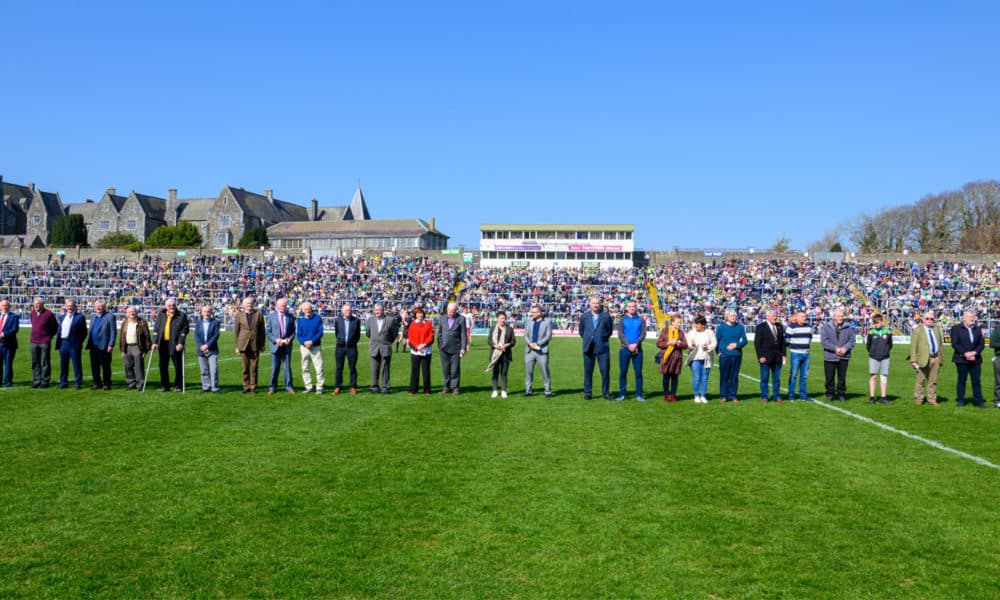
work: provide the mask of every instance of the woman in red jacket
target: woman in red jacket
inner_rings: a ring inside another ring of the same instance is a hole
[[[418,307],[413,310],[413,318],[408,327],[407,335],[411,356],[411,369],[408,395],[413,396],[419,389],[419,380],[422,372],[425,394],[430,394],[430,378],[431,348],[434,338],[433,325],[425,319],[425,314],[422,308]]]

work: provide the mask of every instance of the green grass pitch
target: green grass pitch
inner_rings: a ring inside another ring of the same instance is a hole
[[[189,353],[188,393],[157,393],[155,373],[145,394],[125,391],[119,357],[115,358],[115,391],[31,390],[27,347],[18,352],[14,389],[0,391],[0,597],[216,597],[559,598],[565,597],[732,598],[997,598],[1000,594],[1000,471],[812,403],[760,404],[752,352],[745,352],[740,405],[717,403],[718,372],[712,369],[709,406],[692,404],[689,372],[681,376],[681,403],[664,405],[650,350],[646,350],[646,404],[582,400],[579,339],[553,340],[554,398],[523,397],[523,346],[516,347],[508,400],[490,399],[485,338],[478,338],[463,361],[462,396],[407,397],[409,355],[395,354],[392,395],[368,394],[368,362],[362,348],[359,395],[243,395],[231,338],[223,338],[222,395],[201,394],[194,358]],[[1000,411],[955,407],[953,366],[945,364],[939,385],[945,405],[914,407],[905,347],[896,349],[890,379],[894,406],[867,405],[867,357],[861,347],[851,363],[847,410],[1000,465]],[[822,358],[814,348],[809,391],[822,397]],[[326,346],[327,391],[333,388],[333,348]],[[432,371],[435,391],[440,390],[440,365],[435,355]],[[612,352],[612,392],[617,392],[617,350]],[[263,358],[261,388],[265,390],[269,359]],[[985,392],[992,395],[992,374],[983,374]],[[302,390],[295,349],[295,384]]]

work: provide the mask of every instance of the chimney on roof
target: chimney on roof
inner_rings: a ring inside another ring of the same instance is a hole
[[[33,182],[29,182],[27,186],[30,190],[33,195],[35,192],[35,185]]]
[[[264,191],[268,201],[270,204],[274,205],[273,189],[265,189]]]
[[[177,222],[177,190],[171,187],[168,191],[168,197],[166,205],[166,213],[165,218],[167,226],[176,226]]]
[[[112,195],[116,195],[116,188],[114,187],[108,187],[107,190],[107,194]]]
[[[429,229],[433,231],[434,230],[436,230],[435,225],[435,219],[436,218],[432,217],[429,220]]]
[[[310,221],[318,221],[318,201],[315,197],[311,200],[311,204]]]

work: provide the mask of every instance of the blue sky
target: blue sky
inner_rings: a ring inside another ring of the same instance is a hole
[[[162,196],[174,186],[182,197],[215,196],[225,183],[258,191],[272,187],[279,198],[305,204],[314,196],[324,205],[349,203],[359,178],[374,218],[434,217],[453,245],[477,247],[480,222],[635,222],[637,248],[766,247],[784,233],[801,249],[843,218],[1000,175],[1000,49],[995,32],[1000,2],[765,2],[380,3],[360,2],[183,2],[7,3],[3,11],[6,32],[0,64],[6,85],[0,100],[0,173],[8,182],[34,182],[72,202],[98,197],[107,186]]]

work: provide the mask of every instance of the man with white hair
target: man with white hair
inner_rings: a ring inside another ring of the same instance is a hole
[[[36,297],[33,301],[32,309],[29,315],[31,326],[30,345],[33,379],[32,388],[49,388],[51,375],[51,340],[57,336],[59,324],[53,312],[46,308],[41,297]]]
[[[367,320],[366,335],[370,340],[369,344],[370,366],[370,388],[373,393],[390,393],[391,389],[390,378],[390,369],[392,354],[392,345],[397,336],[398,328],[398,320],[392,315],[386,315],[382,304],[376,304],[373,308],[373,313]]]
[[[288,298],[281,298],[276,301],[275,309],[268,317],[265,329],[272,360],[271,371],[268,395],[273,395],[277,390],[279,371],[283,371],[283,385],[288,394],[296,394],[292,383],[291,364],[291,353],[292,341],[295,337],[295,318],[287,311]]]
[[[846,401],[846,373],[852,350],[855,344],[856,336],[854,328],[845,321],[845,316],[843,308],[838,308],[833,311],[831,320],[823,324],[820,330],[820,340],[823,351],[825,375],[826,401]]]
[[[935,322],[936,312],[928,309],[921,317],[920,324],[916,325],[911,332],[910,356],[911,366],[916,370],[916,377],[914,391],[915,404],[919,406],[924,403],[926,396],[926,403],[932,406],[938,406],[936,385],[940,368],[942,345],[944,340],[941,325]]]
[[[300,310],[302,314],[297,320],[296,329],[296,336],[300,345],[300,364],[305,392],[310,393],[314,388],[317,394],[322,394],[325,377],[321,343],[323,335],[323,324],[322,319],[318,314],[314,313],[312,304],[307,301],[300,304]],[[315,372],[315,389],[310,371],[310,362]]]
[[[776,321],[776,311],[770,308],[765,311],[765,320],[758,324],[755,330],[754,344],[759,364],[760,385],[761,399],[764,404],[770,401],[783,402],[780,393],[780,377],[782,368],[786,360],[785,351],[785,335],[783,325]],[[769,379],[771,384],[769,389]]]
[[[953,358],[957,371],[956,406],[963,407],[965,403],[966,380],[971,379],[973,391],[973,402],[977,408],[985,408],[981,387],[981,368],[982,358],[981,354],[985,347],[984,338],[981,329],[976,323],[976,314],[970,310],[964,310],[961,323],[951,327],[951,342],[954,352]]]
[[[176,299],[167,299],[164,308],[160,309],[154,322],[152,351],[159,349],[159,367],[161,384],[160,391],[165,392],[170,391],[170,380],[169,365],[173,363],[175,376],[173,390],[182,392],[184,384],[184,349],[185,339],[189,332],[189,324],[187,315],[182,311],[178,310]]]
[[[442,365],[443,387],[441,394],[451,393],[455,395],[459,394],[461,371],[460,362],[468,346],[468,340],[464,317],[458,313],[456,302],[449,302],[446,308],[446,314],[438,317],[436,336]]]
[[[341,308],[341,315],[335,319],[334,328],[336,337],[335,358],[335,379],[333,395],[340,394],[343,381],[343,374],[345,359],[348,365],[350,394],[354,396],[357,392],[357,365],[358,353],[357,346],[360,339],[360,322],[354,315],[350,304],[344,303]]]

